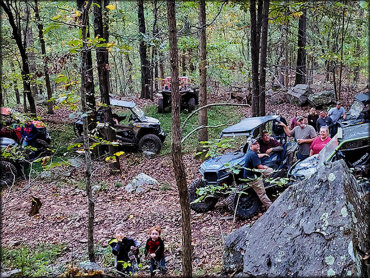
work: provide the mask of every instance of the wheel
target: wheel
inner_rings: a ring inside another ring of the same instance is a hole
[[[164,106],[163,99],[158,99],[158,113],[164,113]]]
[[[140,139],[139,144],[139,150],[143,152],[151,152],[157,154],[160,152],[162,145],[162,143],[159,137],[153,134],[146,134]]]
[[[11,162],[7,161],[0,161],[0,185],[1,187],[5,186],[9,186],[13,184],[17,177],[17,169],[15,165]]]
[[[74,123],[73,127],[74,131],[74,134],[78,137],[82,136],[82,132],[83,134],[82,130],[83,124],[82,120],[78,120],[78,121]]]
[[[203,180],[197,179],[190,183],[189,187],[188,188],[188,193],[190,205],[193,210],[199,213],[204,212],[206,212],[214,208],[218,200],[218,198],[209,196],[208,198],[207,195],[204,199],[196,203],[191,203],[200,197],[197,193],[198,189],[206,186]]]
[[[195,110],[195,97],[194,99],[193,97],[189,99],[188,104],[188,111],[190,112],[194,110]]]
[[[257,195],[253,189],[251,189],[246,192],[246,194],[241,194],[239,198],[239,193],[235,192],[229,195],[229,196],[226,201],[227,202],[227,206],[230,211],[235,212],[235,208],[236,208],[236,216],[237,216],[241,219],[247,219],[253,217],[255,214],[259,209],[261,205],[261,203]],[[237,209],[236,207],[237,203],[238,204]],[[238,202],[238,197],[239,199],[239,203]]]
[[[41,139],[36,139],[35,142],[35,147],[39,149],[43,149],[45,150],[49,148],[49,145],[45,140]]]

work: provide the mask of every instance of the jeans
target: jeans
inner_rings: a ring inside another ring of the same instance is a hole
[[[150,271],[151,275],[154,275],[154,272],[157,268],[158,267],[162,274],[165,274],[166,270],[165,264],[165,260],[164,255],[159,262],[152,258],[150,260]]]
[[[303,160],[307,158],[308,157],[310,156],[308,155],[302,155],[301,153],[297,152],[297,155],[296,153],[298,160]]]

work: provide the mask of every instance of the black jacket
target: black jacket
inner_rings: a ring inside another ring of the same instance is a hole
[[[136,241],[132,239],[124,237],[121,242],[117,242],[119,241],[116,239],[112,239],[109,243],[109,244],[112,248],[112,252],[116,257],[117,255],[117,261],[123,261],[127,262],[129,261],[129,257],[128,254],[130,250],[130,249],[133,245],[134,247],[138,245]]]

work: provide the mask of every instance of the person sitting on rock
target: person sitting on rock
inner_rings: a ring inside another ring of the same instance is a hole
[[[122,272],[129,273],[133,274],[135,270],[135,266],[131,265],[132,258],[130,258],[130,252],[136,256],[136,260],[138,261],[138,248],[141,244],[139,242],[133,239],[125,237],[123,231],[119,227],[115,234],[115,238],[111,239],[108,244],[112,247],[112,252],[115,257],[115,266],[117,270]],[[124,268],[124,263],[131,264]]]

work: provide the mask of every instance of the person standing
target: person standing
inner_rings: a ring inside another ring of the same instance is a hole
[[[315,138],[312,143],[310,147],[310,156],[314,155],[319,153],[331,139],[329,136],[329,129],[327,126],[323,126],[320,130],[319,137]]]
[[[258,141],[255,139],[251,139],[250,146],[245,159],[244,168],[244,179],[247,179],[249,184],[253,189],[256,193],[264,206],[267,210],[271,206],[272,202],[267,195],[265,189],[264,184],[261,178],[261,175],[268,176],[273,173],[273,169],[264,165],[262,165],[261,160],[258,155],[260,148]]]
[[[316,129],[316,124],[317,120],[319,117],[319,116],[316,112],[316,110],[313,106],[310,110],[310,111],[308,115],[308,124],[312,126],[315,129]],[[318,130],[316,130],[316,131],[320,131]]]
[[[287,136],[291,136],[295,138],[297,140],[298,146],[297,157],[300,161],[308,157],[310,152],[310,146],[316,136],[316,132],[314,128],[311,126],[306,124],[303,117],[299,116],[297,119],[298,126],[297,126],[292,130],[290,130],[288,126],[281,122],[280,121],[279,125],[283,126],[285,132]]]
[[[329,110],[328,115],[329,116],[331,117],[333,124],[331,128],[330,133],[331,137],[333,137],[336,135],[338,128],[338,120],[342,118],[346,120],[346,116],[345,109],[341,106],[341,102],[339,101],[337,101],[336,105],[337,106]]]
[[[326,110],[325,112],[324,110],[320,112],[319,117],[316,122],[316,131],[320,131],[321,127],[326,126],[330,129],[333,123],[331,117],[330,117],[326,115]]]
[[[293,129],[298,125],[297,120],[297,119],[300,115],[300,112],[296,111],[295,115],[296,116],[292,118],[290,124],[290,128]]]
[[[166,273],[165,259],[164,254],[164,243],[160,236],[161,234],[161,228],[158,226],[154,226],[149,230],[150,234],[150,238],[147,240],[145,248],[145,256],[150,255],[150,270],[151,276],[154,276],[156,268],[158,267],[162,274]]]

